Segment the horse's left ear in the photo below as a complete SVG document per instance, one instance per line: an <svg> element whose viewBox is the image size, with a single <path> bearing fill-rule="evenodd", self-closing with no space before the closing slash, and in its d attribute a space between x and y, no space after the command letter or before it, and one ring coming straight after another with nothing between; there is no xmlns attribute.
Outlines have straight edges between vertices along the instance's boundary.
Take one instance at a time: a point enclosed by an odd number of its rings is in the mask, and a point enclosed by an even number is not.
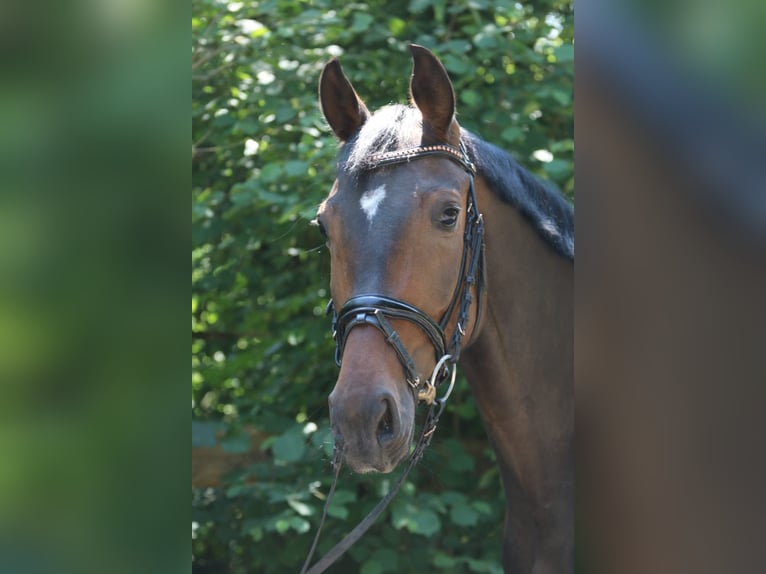
<svg viewBox="0 0 766 574"><path fill-rule="evenodd" d="M412 101L422 113L424 124L424 130L430 131L437 140L449 141L449 129L453 121L455 113L455 98L453 88L447 72L438 58L429 50L419 45L411 44L410 49L412 53L414 64L410 85L410 93Z"/></svg>

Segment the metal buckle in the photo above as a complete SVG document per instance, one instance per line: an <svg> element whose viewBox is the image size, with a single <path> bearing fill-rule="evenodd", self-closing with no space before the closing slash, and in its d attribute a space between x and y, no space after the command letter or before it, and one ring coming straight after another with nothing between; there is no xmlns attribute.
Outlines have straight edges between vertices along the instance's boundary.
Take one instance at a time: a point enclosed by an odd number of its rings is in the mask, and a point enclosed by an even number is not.
<svg viewBox="0 0 766 574"><path fill-rule="evenodd" d="M418 400L430 405L435 402L440 404L443 410L446 401L449 397L454 386L457 371L456 367L453 363L451 370L451 380L447 391L444 396L438 399L436 397L436 381L441 371L444 367L446 362L453 358L451 354L445 354L436 364L431 376L426 381L425 386L418 391Z"/></svg>

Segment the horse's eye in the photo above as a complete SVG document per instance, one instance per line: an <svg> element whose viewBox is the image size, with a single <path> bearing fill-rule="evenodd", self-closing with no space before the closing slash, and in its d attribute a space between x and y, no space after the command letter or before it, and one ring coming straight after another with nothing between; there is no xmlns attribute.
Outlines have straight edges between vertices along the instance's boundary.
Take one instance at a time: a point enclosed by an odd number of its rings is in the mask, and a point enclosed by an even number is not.
<svg viewBox="0 0 766 574"><path fill-rule="evenodd" d="M443 212L440 220L440 224L445 227L451 228L455 226L457 222L458 216L460 211L458 207L451 206L446 208Z"/></svg>

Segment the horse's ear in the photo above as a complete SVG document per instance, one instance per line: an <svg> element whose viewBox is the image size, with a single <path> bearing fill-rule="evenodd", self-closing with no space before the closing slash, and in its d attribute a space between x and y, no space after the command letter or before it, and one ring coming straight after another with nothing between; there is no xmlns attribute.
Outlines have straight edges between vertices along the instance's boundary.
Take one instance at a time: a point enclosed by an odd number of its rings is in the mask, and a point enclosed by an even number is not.
<svg viewBox="0 0 766 574"><path fill-rule="evenodd" d="M322 111L325 118L334 132L341 141L345 142L362 126L369 116L368 110L345 75L338 60L334 58L325 65L319 83L319 98Z"/></svg>
<svg viewBox="0 0 766 574"><path fill-rule="evenodd" d="M419 45L411 44L410 48L414 61L413 72L410 84L410 91L411 99L422 113L424 124L424 129L428 129L435 138L448 141L449 129L453 121L455 113L455 98L453 88L447 72L438 58L429 50Z"/></svg>

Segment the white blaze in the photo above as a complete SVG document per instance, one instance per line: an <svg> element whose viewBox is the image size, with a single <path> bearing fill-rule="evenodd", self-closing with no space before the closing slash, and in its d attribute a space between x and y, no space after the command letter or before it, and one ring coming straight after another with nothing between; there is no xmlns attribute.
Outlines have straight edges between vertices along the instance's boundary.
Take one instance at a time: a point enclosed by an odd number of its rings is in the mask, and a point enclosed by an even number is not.
<svg viewBox="0 0 766 574"><path fill-rule="evenodd" d="M360 205L370 223L372 222L380 204L386 196L385 185L382 185L378 187L365 192L360 199Z"/></svg>

